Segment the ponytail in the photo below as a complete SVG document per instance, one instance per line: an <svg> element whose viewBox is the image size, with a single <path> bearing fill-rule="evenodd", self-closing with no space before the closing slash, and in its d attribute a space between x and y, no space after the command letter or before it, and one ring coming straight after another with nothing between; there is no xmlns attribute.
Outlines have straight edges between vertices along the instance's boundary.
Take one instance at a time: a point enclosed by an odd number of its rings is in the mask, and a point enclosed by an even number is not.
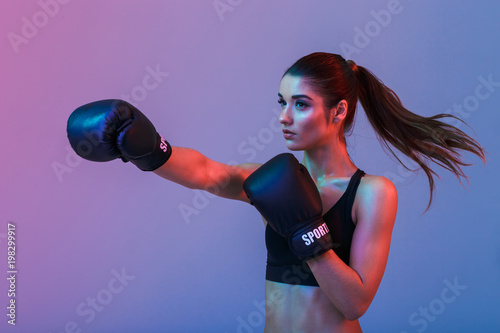
<svg viewBox="0 0 500 333"><path fill-rule="evenodd" d="M440 114L429 117L420 116L411 112L404 107L395 92L386 86L368 70L350 60L346 61L342 56L335 54L316 52L301 58L287 70L285 74L307 78L309 82L323 98L325 102L325 109L329 110L341 100L346 100L348 105L347 115L342 124L340 139L345 142L345 135L351 132L358 98L383 147L387 149L406 169L410 170L398 157L393 148L397 149L416 163L419 167L423 169L429 181L430 193L430 199L426 210L428 210L432 202L435 186L434 181L435 171L429 167L430 161L452 172L460 181L468 179L461 167L470 165L462 161L461 151L467 151L477 155L484 163L485 159L485 152L478 142L459 129L442 121L443 118L453 118L461 122L462 120L452 115L446 114Z"/></svg>
<svg viewBox="0 0 500 333"><path fill-rule="evenodd" d="M468 151L478 156L484 163L485 159L485 152L478 142L459 129L440 120L444 118L453 118L463 122L460 118L447 114L439 114L429 117L420 116L406 109L402 104L398 96L391 89L385 86L371 71L350 61L348 62L358 81L358 97L365 112L381 143L406 169L410 170L398 157L392 148L394 147L419 165L425 173L428 179L430 188L430 199L426 210L428 210L431 204L435 187L434 178L437 174L428 166L430 161L452 172L462 183L462 179L469 180L461 168L472 164L464 163L459 150Z"/></svg>

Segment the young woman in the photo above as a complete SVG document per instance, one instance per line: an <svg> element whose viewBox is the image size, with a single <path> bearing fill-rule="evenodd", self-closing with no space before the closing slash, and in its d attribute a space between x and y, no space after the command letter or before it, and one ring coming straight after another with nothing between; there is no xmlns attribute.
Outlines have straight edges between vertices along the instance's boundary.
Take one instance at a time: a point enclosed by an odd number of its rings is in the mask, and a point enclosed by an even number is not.
<svg viewBox="0 0 500 333"><path fill-rule="evenodd" d="M171 147L142 113L128 103L117 100L99 101L82 106L73 112L68 121L68 135L72 146L79 155L92 161L105 161L120 157L135 164L142 170L151 171L164 178L192 189L203 189L225 198L250 202L249 197L265 218L268 259L266 271L266 332L362 332L358 320L366 311L375 295L385 270L397 208L397 193L394 185L384 177L365 174L351 160L347 151L345 138L352 128L358 98L382 144L388 148L395 148L418 164L427 175L430 187L430 205L434 188L432 162L444 167L460 178L465 176L460 167L467 165L461 159L460 150L472 152L484 160L484 151L476 141L460 130L439 120L451 116L442 114L431 117L421 117L405 109L396 94L366 69L335 54L314 53L300 59L286 71L282 78L278 94L281 113L279 118L287 148L293 151L305 151L301 165L289 154L280 155L263 165L251 163L232 166L216 162L189 148ZM301 249L311 243L317 244L314 255ZM90 149L88 143L91 135L93 144ZM287 231L301 229L301 234Z"/></svg>

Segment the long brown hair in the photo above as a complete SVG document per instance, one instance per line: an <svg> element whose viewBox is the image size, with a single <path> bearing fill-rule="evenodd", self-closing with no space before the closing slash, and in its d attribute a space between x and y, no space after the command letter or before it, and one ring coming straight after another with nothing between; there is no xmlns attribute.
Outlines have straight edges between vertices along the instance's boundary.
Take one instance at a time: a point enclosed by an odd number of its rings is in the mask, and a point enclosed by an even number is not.
<svg viewBox="0 0 500 333"><path fill-rule="evenodd" d="M342 56L335 54L316 52L301 58L287 70L283 76L288 75L297 76L307 79L312 86L325 100L325 109L329 110L342 100L346 100L348 105L347 114L342 126L341 139L345 142L345 135L350 133L352 129L358 98L383 147L387 149L404 167L410 170L399 158L393 148L397 149L416 163L425 173L429 181L430 193L429 203L426 210L430 207L433 197L435 171L428 166L430 161L450 171L461 181L467 178L461 167L470 165L462 160L460 150L471 152L485 161L485 152L478 142L459 129L442 121L443 118L454 118L463 122L461 119L449 114L439 114L429 117L425 117L415 114L404 107L395 92L386 86L372 72L350 60L346 61Z"/></svg>

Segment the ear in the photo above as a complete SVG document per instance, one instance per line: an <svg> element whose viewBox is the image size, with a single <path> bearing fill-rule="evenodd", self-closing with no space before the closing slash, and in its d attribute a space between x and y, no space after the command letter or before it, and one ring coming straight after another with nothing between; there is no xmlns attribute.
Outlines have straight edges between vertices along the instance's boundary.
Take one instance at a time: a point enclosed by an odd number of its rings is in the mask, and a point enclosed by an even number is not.
<svg viewBox="0 0 500 333"><path fill-rule="evenodd" d="M347 113L348 105L346 101L345 100L341 100L331 111L334 116L333 117L333 122L336 123L342 122L345 118Z"/></svg>

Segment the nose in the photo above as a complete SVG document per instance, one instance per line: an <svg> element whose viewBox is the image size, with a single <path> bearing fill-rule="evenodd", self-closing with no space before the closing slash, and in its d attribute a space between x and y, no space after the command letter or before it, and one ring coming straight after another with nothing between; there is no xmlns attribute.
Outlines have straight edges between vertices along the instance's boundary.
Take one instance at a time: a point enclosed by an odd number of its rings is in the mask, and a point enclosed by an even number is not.
<svg viewBox="0 0 500 333"><path fill-rule="evenodd" d="M280 114L279 119L280 124L285 125L290 125L292 122L292 118L290 113L290 109L288 105L284 107L283 107Z"/></svg>

